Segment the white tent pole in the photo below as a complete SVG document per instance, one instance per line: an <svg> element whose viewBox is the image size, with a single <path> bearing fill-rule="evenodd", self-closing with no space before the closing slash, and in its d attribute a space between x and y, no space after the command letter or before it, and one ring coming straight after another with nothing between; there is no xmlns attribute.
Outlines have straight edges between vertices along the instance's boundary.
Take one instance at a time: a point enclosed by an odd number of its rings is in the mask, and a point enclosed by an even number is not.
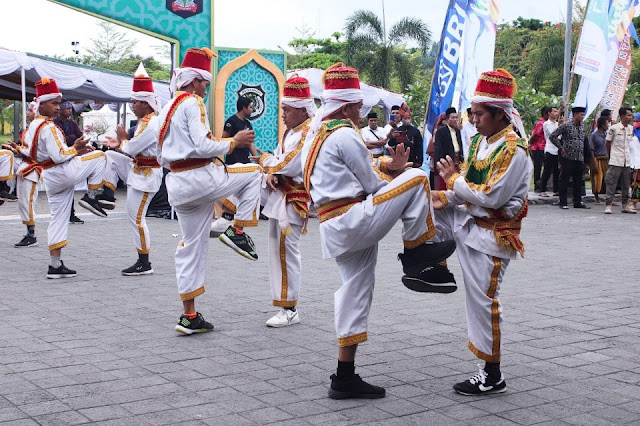
<svg viewBox="0 0 640 426"><path fill-rule="evenodd" d="M24 67L21 67L21 87L22 109L22 128L26 130L26 113L27 109L26 100L26 88L25 75L25 71Z"/></svg>

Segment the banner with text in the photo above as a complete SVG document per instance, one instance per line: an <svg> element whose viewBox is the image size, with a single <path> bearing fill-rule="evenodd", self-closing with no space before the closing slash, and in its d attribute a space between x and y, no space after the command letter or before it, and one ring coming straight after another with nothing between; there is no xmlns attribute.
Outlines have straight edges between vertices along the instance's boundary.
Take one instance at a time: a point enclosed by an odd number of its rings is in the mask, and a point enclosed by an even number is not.
<svg viewBox="0 0 640 426"><path fill-rule="evenodd" d="M617 60L607 86L603 97L599 105L599 109L610 109L612 112L612 118L616 118L623 101L632 66L631 55L631 36L627 34L622 43L619 52Z"/></svg>

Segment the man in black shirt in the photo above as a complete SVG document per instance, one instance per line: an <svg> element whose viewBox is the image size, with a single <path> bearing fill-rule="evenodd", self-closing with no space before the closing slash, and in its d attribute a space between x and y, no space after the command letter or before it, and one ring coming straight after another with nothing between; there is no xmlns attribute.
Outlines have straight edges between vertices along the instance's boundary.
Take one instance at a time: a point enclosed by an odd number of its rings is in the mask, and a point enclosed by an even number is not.
<svg viewBox="0 0 640 426"><path fill-rule="evenodd" d="M423 139L419 130L411 124L411 120L409 108L407 107L397 111L402 115L401 122L402 124L392 131L388 142L388 146L394 148L402 142L406 148L410 148L409 162L413 162L413 167L417 168L421 167L423 160Z"/></svg>
<svg viewBox="0 0 640 426"><path fill-rule="evenodd" d="M242 96L238 98L237 105L237 113L226 120L222 137L225 138L233 137L237 133L242 130L247 129L253 130L251 123L248 119L253 112L253 103L250 98ZM225 164L246 163L251 163L249 156L258 156L257 152L253 144L250 148L235 148L232 153L226 156Z"/></svg>

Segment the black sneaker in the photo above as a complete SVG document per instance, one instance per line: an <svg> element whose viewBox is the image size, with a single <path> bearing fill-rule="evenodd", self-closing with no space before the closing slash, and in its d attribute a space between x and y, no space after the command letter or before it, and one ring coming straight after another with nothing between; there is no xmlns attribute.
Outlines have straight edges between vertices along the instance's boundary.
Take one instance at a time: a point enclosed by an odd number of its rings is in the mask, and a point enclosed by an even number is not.
<svg viewBox="0 0 640 426"><path fill-rule="evenodd" d="M29 234L26 234L20 242L15 244L14 247L18 248L27 247L33 247L38 245L37 239L36 237Z"/></svg>
<svg viewBox="0 0 640 426"><path fill-rule="evenodd" d="M187 335L198 333L204 333L209 332L214 330L214 325L206 321L203 317L201 313L197 313L196 319L189 319L185 314L181 315L178 323L175 327L175 330L180 333Z"/></svg>
<svg viewBox="0 0 640 426"><path fill-rule="evenodd" d="M84 224L84 220L83 220L78 217L74 215L70 218L69 224Z"/></svg>
<svg viewBox="0 0 640 426"><path fill-rule="evenodd" d="M11 202L15 202L19 199L18 198L16 195L9 192L1 192L0 195L0 199Z"/></svg>
<svg viewBox="0 0 640 426"><path fill-rule="evenodd" d="M97 199L89 197L86 193L79 202L78 201L79 205L88 210L94 214L101 217L107 217L107 214L98 203Z"/></svg>
<svg viewBox="0 0 640 426"><path fill-rule="evenodd" d="M61 260L61 265L57 268L55 268L50 265L48 269L48 272L46 276L49 279L54 279L74 277L78 274L76 271L67 268Z"/></svg>
<svg viewBox="0 0 640 426"><path fill-rule="evenodd" d="M134 265L128 268L121 271L122 275L129 276L133 276L153 274L154 272L150 262L145 263L139 260L134 264Z"/></svg>
<svg viewBox="0 0 640 426"><path fill-rule="evenodd" d="M397 255L402 262L404 275L415 276L427 267L443 261L453 254L456 248L456 243L452 239L437 243L426 243L421 245L414 249L405 249L405 252Z"/></svg>
<svg viewBox="0 0 640 426"><path fill-rule="evenodd" d="M344 378L339 377L334 374L331 377L331 384L327 395L332 399L352 399L356 398L367 399L373 399L384 398L386 393L385 389L383 387L372 385L362 380L358 374L354 374L352 377Z"/></svg>
<svg viewBox="0 0 640 426"><path fill-rule="evenodd" d="M506 383L504 379L504 375L501 373L498 379L490 379L482 367L480 367L479 373L467 380L454 385L453 389L460 394L473 396L474 395L480 395L492 393L501 393L506 392Z"/></svg>
<svg viewBox="0 0 640 426"><path fill-rule="evenodd" d="M115 209L116 204L115 201L116 201L114 196L110 194L104 193L103 193L96 196L96 200L97 200L99 205L104 209L111 210Z"/></svg>
<svg viewBox="0 0 640 426"><path fill-rule="evenodd" d="M403 284L412 291L434 293L451 293L456 291L457 285L453 275L446 266L440 264L436 264L427 267L418 274L414 276L406 275L402 277Z"/></svg>
<svg viewBox="0 0 640 426"><path fill-rule="evenodd" d="M229 226L226 231L219 236L219 240L242 256L250 260L257 260L258 256L255 250L255 246L251 238L245 233L237 234L233 226Z"/></svg>

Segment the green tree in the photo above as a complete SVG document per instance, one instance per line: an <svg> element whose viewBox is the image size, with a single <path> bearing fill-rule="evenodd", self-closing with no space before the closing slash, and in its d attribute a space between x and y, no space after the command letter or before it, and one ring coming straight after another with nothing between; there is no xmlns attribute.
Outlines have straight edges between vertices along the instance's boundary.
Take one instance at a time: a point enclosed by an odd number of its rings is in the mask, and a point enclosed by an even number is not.
<svg viewBox="0 0 640 426"><path fill-rule="evenodd" d="M411 41L417 42L422 54L425 55L430 45L431 33L427 25L421 19L410 17L403 18L392 26L388 33L378 16L368 10L357 10L348 18L345 27L346 39L346 47L345 58L347 63L359 69L362 74L366 75L372 84L388 88L393 77L398 78L402 90L413 81L414 71L406 52L406 42Z"/></svg>
<svg viewBox="0 0 640 426"><path fill-rule="evenodd" d="M93 62L91 65L102 67L109 64L118 62L131 55L136 44L136 40L130 40L125 32L120 30L116 25L106 21L101 21L97 24L100 30L97 36L91 39L92 45L87 51Z"/></svg>
<svg viewBox="0 0 640 426"><path fill-rule="evenodd" d="M287 59L288 67L292 69L303 68L314 68L325 69L334 63L344 61L345 42L341 41L342 34L339 32L334 32L331 37L322 39L310 37L293 39L288 45L293 48L296 53L295 55L288 55Z"/></svg>

